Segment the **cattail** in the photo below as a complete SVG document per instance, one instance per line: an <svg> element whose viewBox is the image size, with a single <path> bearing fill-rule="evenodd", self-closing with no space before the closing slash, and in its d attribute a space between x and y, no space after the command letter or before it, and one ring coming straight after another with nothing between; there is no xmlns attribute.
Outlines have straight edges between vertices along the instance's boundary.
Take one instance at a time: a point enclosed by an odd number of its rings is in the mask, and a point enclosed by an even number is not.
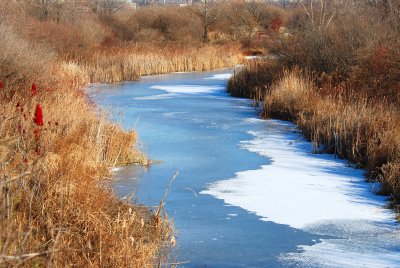
<svg viewBox="0 0 400 268"><path fill-rule="evenodd" d="M3 89L5 87L4 83L0 80L0 89Z"/></svg>
<svg viewBox="0 0 400 268"><path fill-rule="evenodd" d="M43 126L43 112L40 104L37 104L35 112L34 122L39 126Z"/></svg>
<svg viewBox="0 0 400 268"><path fill-rule="evenodd" d="M33 83L32 86L32 96L35 96L37 93L37 87L35 83Z"/></svg>

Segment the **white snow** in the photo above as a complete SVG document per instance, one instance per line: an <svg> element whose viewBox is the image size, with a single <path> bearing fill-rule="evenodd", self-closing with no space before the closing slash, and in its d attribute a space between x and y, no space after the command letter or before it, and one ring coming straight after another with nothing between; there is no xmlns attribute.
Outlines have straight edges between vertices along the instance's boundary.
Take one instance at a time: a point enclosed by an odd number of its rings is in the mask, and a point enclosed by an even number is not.
<svg viewBox="0 0 400 268"><path fill-rule="evenodd" d="M112 167L111 170L113 172L117 172L123 169L122 168L122 167Z"/></svg>
<svg viewBox="0 0 400 268"><path fill-rule="evenodd" d="M384 208L385 198L373 194L377 184L369 184L364 181L363 171L352 168L346 161L335 159L334 155L322 154L312 154L312 145L301 137L293 124L275 120L265 121L267 131L252 131L253 140L242 142L241 147L265 157L272 162L256 170L238 172L234 178L220 181L210 185L208 189L201 192L223 200L229 205L238 206L260 216L264 220L288 225L315 234L329 236L333 239L322 239L313 245L298 245L299 253L281 254L280 259L284 263L299 267L400 267L400 254L396 254L400 248L400 230L395 221L393 211ZM254 120L243 120L248 123L257 122Z"/></svg>
<svg viewBox="0 0 400 268"><path fill-rule="evenodd" d="M400 233L394 224L384 224L368 221L336 221L314 226L306 230L313 233L322 233L341 238L329 239L322 239L321 243L310 246L298 246L302 253L294 253L284 254L280 256L281 260L287 263L298 264L295 266L306 267L400 267L400 255L395 249L399 247Z"/></svg>
<svg viewBox="0 0 400 268"><path fill-rule="evenodd" d="M352 220L393 221L393 215L391 211L383 208L385 202L383 197L376 196L371 193L371 184L364 183L363 170L357 170L348 166L346 161L334 159L332 155L311 155L311 144L303 140L299 134L295 133L290 134L284 133L276 133L270 134L260 131L249 133L255 136L253 140L242 142L241 147L271 159L273 164L267 164L256 170L250 170L237 173L235 178L219 181L211 185L208 189L200 193L209 194L223 200L229 204L241 207L260 216L264 220L271 221L301 229L309 225L324 221L341 219ZM295 131L296 127L292 124L280 121L272 120L267 124L280 124L291 131Z"/></svg>
<svg viewBox="0 0 400 268"><path fill-rule="evenodd" d="M344 267L348 268L365 267L372 267L376 268L381 267L400 267L400 254L389 250L381 252L377 251L353 251L351 247L343 247L339 244L335 244L328 241L321 241L323 242L312 246L302 246L299 248L305 251L300 254L289 254L281 258L284 261L289 261L297 265L297 267Z"/></svg>
<svg viewBox="0 0 400 268"><path fill-rule="evenodd" d="M223 74L217 74L210 77L204 79L211 80L227 80L231 78L233 74L234 73L227 73Z"/></svg>
<svg viewBox="0 0 400 268"><path fill-rule="evenodd" d="M190 94L199 94L212 93L217 92L224 91L224 87L222 86L204 86L198 85L200 86L192 85L155 85L151 87L151 88L165 91L169 93Z"/></svg>
<svg viewBox="0 0 400 268"><path fill-rule="evenodd" d="M257 56L247 56L243 57L247 60L251 60L260 59L263 57Z"/></svg>

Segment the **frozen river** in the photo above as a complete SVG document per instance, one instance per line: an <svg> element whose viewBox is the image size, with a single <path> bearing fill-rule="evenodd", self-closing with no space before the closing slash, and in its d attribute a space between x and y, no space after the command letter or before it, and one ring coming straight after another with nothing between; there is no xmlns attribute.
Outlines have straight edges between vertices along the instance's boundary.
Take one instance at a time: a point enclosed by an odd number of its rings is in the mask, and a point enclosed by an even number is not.
<svg viewBox="0 0 400 268"><path fill-rule="evenodd" d="M116 193L123 198L135 190L137 200L150 207L158 205L175 171L179 173L166 200L166 211L174 221L177 232L178 261L189 261L183 267L400 267L400 232L393 212L384 208L385 199L372 194L379 186L364 182L363 171L354 169L345 161L336 159L331 155L313 155L310 143L306 142L293 124L275 120L259 120L249 101L231 97L224 91L230 69L212 72L175 74L144 77L139 81L96 86L95 101L104 107L110 107L114 113L123 112L122 121L125 128L135 128L139 135L142 149L151 159L160 161L145 172L143 168L135 166L118 169L113 185Z"/></svg>

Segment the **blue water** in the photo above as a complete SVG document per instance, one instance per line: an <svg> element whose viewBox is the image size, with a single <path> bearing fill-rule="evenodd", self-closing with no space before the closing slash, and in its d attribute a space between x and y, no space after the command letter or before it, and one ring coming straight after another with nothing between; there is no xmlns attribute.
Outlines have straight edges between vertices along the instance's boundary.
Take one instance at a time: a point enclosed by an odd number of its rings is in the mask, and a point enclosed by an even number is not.
<svg viewBox="0 0 400 268"><path fill-rule="evenodd" d="M173 220L176 229L178 260L183 262L188 261L183 267L282 267L297 266L292 262L288 262L279 257L286 254L299 252L298 245L312 245L325 237L271 222L261 221L259 217L240 208L226 205L223 201L208 195L200 194L210 183L235 176L235 172L258 169L262 165L268 164L270 160L240 147L240 141L252 139L248 132L265 129L265 123L254 121L257 116L249 100L229 97L224 91L226 80L206 79L215 75L230 72L229 70L199 73L185 73L145 77L139 81L95 86L94 99L104 107L109 107L114 113L115 119L120 118L125 129L136 128L141 142L140 148L153 160L160 161L146 170L137 166L126 167L117 172L117 177L113 184L116 193L123 198L135 191L136 201L152 208L158 206L174 174L179 172L166 199L165 210ZM171 93L158 89L164 85L180 88L184 86L192 88L201 87L212 87L216 89L209 92L187 94ZM117 111L123 111L122 118L117 115Z"/></svg>

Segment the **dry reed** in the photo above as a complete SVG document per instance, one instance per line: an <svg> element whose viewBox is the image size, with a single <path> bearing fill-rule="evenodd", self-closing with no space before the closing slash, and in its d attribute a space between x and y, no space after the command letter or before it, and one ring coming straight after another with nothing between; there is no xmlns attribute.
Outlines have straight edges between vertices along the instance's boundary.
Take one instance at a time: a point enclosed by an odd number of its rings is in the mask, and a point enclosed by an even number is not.
<svg viewBox="0 0 400 268"><path fill-rule="evenodd" d="M264 97L263 117L276 117L293 121L298 125L303 132L314 144L316 148L320 148L319 144L324 146L323 152L336 153L339 157L348 159L362 168L366 168L370 179L379 180L383 185L381 193L389 195L394 204L400 202L400 128L398 124L400 120L400 112L396 106L383 100L379 101L345 95L327 96L321 95L320 90L314 84L309 76L299 71L285 72L283 78L275 83Z"/></svg>
<svg viewBox="0 0 400 268"><path fill-rule="evenodd" d="M119 200L110 189L107 178L110 174L109 167L119 164L146 162L146 158L134 148L136 132L126 132L118 125L110 123L105 116L99 116L94 107L86 98L82 90L85 80L72 65L61 66L53 59L41 60L41 50L10 33L10 29L0 27L0 42L11 44L14 38L19 41L19 46L7 46L7 50L0 51L1 72L0 103L2 108L0 115L0 266L43 267L140 267L167 264L172 237L172 225L164 213L153 214L148 208ZM37 82L32 85L32 76L37 76ZM34 62L18 61L21 57ZM8 55L17 55L14 59ZM32 71L31 66L37 67Z"/></svg>
<svg viewBox="0 0 400 268"><path fill-rule="evenodd" d="M175 48L168 48L162 49L155 47L148 49L134 47L122 49L116 49L116 51L98 51L89 59L76 62L69 62L68 65L73 67L84 77L86 76L92 82L115 82L133 80L137 80L141 76L170 73L174 72L197 71L203 71L232 67L238 64L242 61L238 48L234 46L203 46L199 47L185 47L181 49Z"/></svg>

